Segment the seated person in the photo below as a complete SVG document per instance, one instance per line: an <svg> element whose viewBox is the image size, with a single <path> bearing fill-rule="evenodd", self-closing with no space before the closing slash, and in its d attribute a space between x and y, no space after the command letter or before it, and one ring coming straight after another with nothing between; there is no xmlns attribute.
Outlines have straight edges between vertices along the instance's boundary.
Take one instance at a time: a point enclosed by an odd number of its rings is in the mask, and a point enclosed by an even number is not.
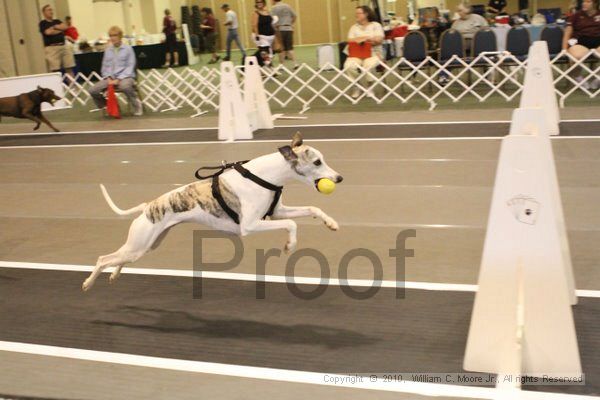
<svg viewBox="0 0 600 400"><path fill-rule="evenodd" d="M475 33L483 27L488 26L487 21L480 15L472 13L471 7L463 3L459 3L456 10L459 18L454 21L451 27L461 33L464 39L464 43L466 52L470 53L471 43Z"/></svg>
<svg viewBox="0 0 600 400"><path fill-rule="evenodd" d="M419 10L420 31L427 37L428 49L430 51L435 51L439 46L439 40L443 32L448 29L449 24L446 18L440 14L438 7L426 7Z"/></svg>
<svg viewBox="0 0 600 400"><path fill-rule="evenodd" d="M138 99L135 89L136 58L132 47L122 42L123 32L119 27L114 26L109 29L110 44L106 49L103 56L101 74L103 79L95 84L89 91L97 107L101 109L105 108L106 102L103 92L106 90L109 84L113 84L115 88L119 90L125 94L131 107L132 107L134 115L139 116L143 114L142 102Z"/></svg>
<svg viewBox="0 0 600 400"><path fill-rule="evenodd" d="M385 34L381 25L375 21L376 18L374 12L367 6L360 6L356 8L356 23L350 29L348 36L348 43L369 43L371 47L371 56L366 58L353 57L351 53L344 64L344 68L352 79L356 79L360 74L359 66L361 66L372 73L382 60L382 45ZM350 95L354 98L358 98L361 94L357 86ZM373 78L368 76L367 81L373 81Z"/></svg>
<svg viewBox="0 0 600 400"><path fill-rule="evenodd" d="M563 49L566 49L575 59L582 59L588 54L590 50L595 49L600 55L600 14L598 0L583 0L582 5L582 9L570 16L565 31L563 39ZM600 88L600 81L597 76L595 79L589 79L582 85L587 89L595 89ZM585 78L580 75L576 79L580 82ZM582 72L577 67L577 74Z"/></svg>

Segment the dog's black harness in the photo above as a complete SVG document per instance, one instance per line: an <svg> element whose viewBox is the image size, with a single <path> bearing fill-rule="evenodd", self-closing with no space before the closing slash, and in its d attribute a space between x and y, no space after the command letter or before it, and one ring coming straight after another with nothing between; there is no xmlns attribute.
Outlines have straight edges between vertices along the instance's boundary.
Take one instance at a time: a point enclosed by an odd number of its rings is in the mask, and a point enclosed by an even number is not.
<svg viewBox="0 0 600 400"><path fill-rule="evenodd" d="M219 180L219 176L227 170L233 168L245 178L250 180L260 186L274 192L274 197L268 211L262 219L273 215L276 206L282 194L283 186L277 186L255 175L241 165L250 161L248 160L231 163L224 163L218 167L202 167L197 170L195 174L196 178L201 180L205 179L212 178L212 194L224 211L231 217L234 222L238 224L240 223L239 216L225 201L221 193ZM218 170L214 174L205 176L200 175L201 170Z"/></svg>

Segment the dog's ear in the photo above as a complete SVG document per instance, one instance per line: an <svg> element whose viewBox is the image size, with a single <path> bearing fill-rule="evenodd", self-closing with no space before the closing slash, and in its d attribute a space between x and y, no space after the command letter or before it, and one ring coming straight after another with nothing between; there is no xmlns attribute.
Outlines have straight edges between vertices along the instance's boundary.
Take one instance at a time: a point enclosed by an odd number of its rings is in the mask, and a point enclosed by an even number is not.
<svg viewBox="0 0 600 400"><path fill-rule="evenodd" d="M298 159L298 157L294 151L293 150L291 146L283 146L278 149L279 151L284 157L287 161L294 161Z"/></svg>
<svg viewBox="0 0 600 400"><path fill-rule="evenodd" d="M292 141L292 147L298 147L302 145L303 143L303 138L301 133L300 132L296 132L293 136Z"/></svg>

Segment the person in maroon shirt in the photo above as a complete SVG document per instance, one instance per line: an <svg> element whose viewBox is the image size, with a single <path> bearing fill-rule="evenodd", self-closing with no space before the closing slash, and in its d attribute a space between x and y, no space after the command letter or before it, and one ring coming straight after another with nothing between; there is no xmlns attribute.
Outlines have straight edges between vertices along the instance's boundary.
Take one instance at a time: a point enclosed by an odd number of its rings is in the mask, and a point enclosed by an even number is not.
<svg viewBox="0 0 600 400"><path fill-rule="evenodd" d="M200 27L202 31L206 51L212 54L211 60L207 63L212 64L217 62L220 58L216 52L216 22L211 8L206 7L201 9L202 21Z"/></svg>
<svg viewBox="0 0 600 400"><path fill-rule="evenodd" d="M598 5L599 0L583 0L581 10L570 16L565 31L563 39L563 49L565 49L575 58L579 60L587 56L590 50L595 49L600 56L600 13ZM583 88L595 90L600 88L600 80L597 76L595 79L589 79L582 84ZM583 81L584 77L580 75L575 79L579 82ZM581 71L578 67L579 73Z"/></svg>
<svg viewBox="0 0 600 400"><path fill-rule="evenodd" d="M179 55L177 51L177 41L176 32L177 26L175 21L171 14L170 9L165 9L164 13L165 15L163 22L163 32L165 35L165 42L166 48L165 59L165 63L162 67L167 67L171 66L171 55L173 55L173 62L172 66L177 67L179 64Z"/></svg>

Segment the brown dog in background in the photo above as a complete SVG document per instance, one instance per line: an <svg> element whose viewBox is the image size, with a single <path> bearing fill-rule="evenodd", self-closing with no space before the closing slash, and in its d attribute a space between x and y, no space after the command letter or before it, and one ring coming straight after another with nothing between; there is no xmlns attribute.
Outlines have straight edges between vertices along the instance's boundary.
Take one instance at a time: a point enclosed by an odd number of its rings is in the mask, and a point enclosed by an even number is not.
<svg viewBox="0 0 600 400"><path fill-rule="evenodd" d="M38 129L43 122L56 132L60 131L55 127L42 115L41 108L41 104L46 102L52 105L61 98L55 95L53 90L38 86L36 90L11 97L0 98L0 116L8 116L18 118L27 118L37 123L33 130Z"/></svg>

